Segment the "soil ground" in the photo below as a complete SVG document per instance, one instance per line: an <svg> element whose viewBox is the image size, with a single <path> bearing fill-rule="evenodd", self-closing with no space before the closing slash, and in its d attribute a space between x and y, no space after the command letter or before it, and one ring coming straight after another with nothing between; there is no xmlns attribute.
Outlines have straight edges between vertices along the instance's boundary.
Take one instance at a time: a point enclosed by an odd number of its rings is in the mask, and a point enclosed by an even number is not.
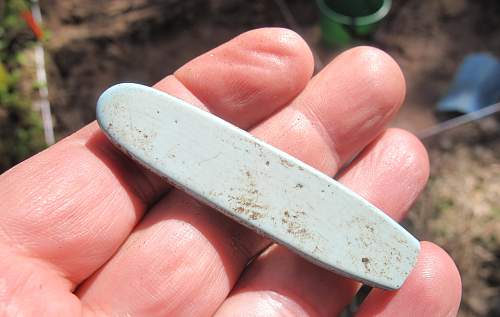
<svg viewBox="0 0 500 317"><path fill-rule="evenodd" d="M329 48L321 44L317 12L313 1L299 0L286 1L298 25L290 25L274 1L213 0L207 1L181 0L157 1L151 0L111 1L43 0L42 6L48 29L53 33L49 45L49 88L58 137L64 137L95 118L95 103L100 92L114 83L129 81L151 85L190 59L249 29L262 26L291 26L306 39L324 65L341 51ZM499 293L500 277L491 269L498 265L500 254L500 224L499 190L500 150L498 121L488 119L483 123L459 129L458 137L448 133L429 142L432 170L430 186L416 205L408 226L422 238L436 240L454 257L462 273L464 288L464 297L460 315L465 316L494 315L500 313L500 305L494 295ZM393 125L417 132L436 123L434 108L436 103L444 94L458 66L467 54L484 51L500 57L500 3L495 0L404 0L394 2L391 12L372 39L363 43L382 48L392 55L401 66L407 81L407 98L405 104ZM462 197L474 197L466 201Z"/></svg>

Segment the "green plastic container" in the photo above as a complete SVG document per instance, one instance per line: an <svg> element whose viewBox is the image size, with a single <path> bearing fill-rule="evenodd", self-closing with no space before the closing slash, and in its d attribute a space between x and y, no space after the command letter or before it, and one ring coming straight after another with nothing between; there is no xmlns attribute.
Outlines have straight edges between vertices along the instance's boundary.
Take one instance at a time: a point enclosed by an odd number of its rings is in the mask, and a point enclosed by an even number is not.
<svg viewBox="0 0 500 317"><path fill-rule="evenodd" d="M330 46L345 46L351 43L353 37L361 37L369 35L373 33L381 20L387 15L391 7L392 0L317 0L317 4L320 10L321 16L320 24L323 41Z"/></svg>

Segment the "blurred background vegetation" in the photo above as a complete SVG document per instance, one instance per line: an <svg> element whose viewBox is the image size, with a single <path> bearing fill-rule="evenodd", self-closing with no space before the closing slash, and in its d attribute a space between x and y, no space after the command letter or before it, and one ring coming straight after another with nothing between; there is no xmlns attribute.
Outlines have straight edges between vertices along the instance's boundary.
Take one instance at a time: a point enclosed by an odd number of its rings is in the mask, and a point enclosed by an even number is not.
<svg viewBox="0 0 500 317"><path fill-rule="evenodd" d="M56 136L60 139L95 119L95 103L101 91L115 83L129 81L151 85L192 58L249 29L266 26L279 26L292 28L304 37L316 55L317 71L340 52L350 46L364 44L377 46L392 55L401 66L407 81L407 97L404 106L392 125L417 133L440 122L435 114L436 102L445 95L459 65L469 53L486 52L500 57L500 2L496 0L394 0L389 14L372 35L362 37L346 45L334 47L325 45L321 39L320 18L315 1L305 0L270 1L266 0L245 1L241 0L64 0L44 0L40 3L45 23L42 28L51 32L51 37L42 41L47 53L48 86ZM429 150L431 161L431 179L425 191L413 208L405 225L421 239L435 241L451 254L458 266L463 280L463 297L460 316L500 316L500 220L500 132L498 115L483 119L423 140ZM35 79L32 47L37 40L19 14L31 4L26 0L0 0L0 172L43 149L45 145L39 111L33 106L39 86Z"/></svg>
<svg viewBox="0 0 500 317"><path fill-rule="evenodd" d="M0 137L0 172L6 169L45 147L41 119L39 115L33 108L31 100L37 84L33 79L33 69L28 66L28 60L29 48L37 41L21 16L21 12L29 8L29 2L21 0L2 2L0 6Z"/></svg>

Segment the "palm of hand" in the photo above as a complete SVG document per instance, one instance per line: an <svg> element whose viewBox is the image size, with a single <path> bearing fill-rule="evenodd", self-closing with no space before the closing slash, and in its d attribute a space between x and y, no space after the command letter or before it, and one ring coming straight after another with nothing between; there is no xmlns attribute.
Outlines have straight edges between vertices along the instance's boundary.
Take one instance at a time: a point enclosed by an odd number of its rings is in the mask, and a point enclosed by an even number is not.
<svg viewBox="0 0 500 317"><path fill-rule="evenodd" d="M2 256L0 262L0 311L5 315L69 316L73 315L202 316L271 316L292 315L331 316L339 313L352 299L360 285L353 281L322 270L237 224L180 192L135 164L114 148L93 123L78 132L0 176L0 240ZM429 172L425 150L414 136L401 130L383 128L399 108L404 96L404 82L400 70L391 58L376 49L364 47L352 49L340 55L311 80L313 65L311 54L305 43L294 32L278 29L262 29L246 33L190 62L158 83L155 87L219 115L324 172L332 176L354 153L362 152L339 176L339 180L399 221L425 184ZM421 315L446 316L456 313L460 299L460 277L451 259L437 246L424 242L418 264L403 287L397 292L373 290L360 308L359 315Z"/></svg>

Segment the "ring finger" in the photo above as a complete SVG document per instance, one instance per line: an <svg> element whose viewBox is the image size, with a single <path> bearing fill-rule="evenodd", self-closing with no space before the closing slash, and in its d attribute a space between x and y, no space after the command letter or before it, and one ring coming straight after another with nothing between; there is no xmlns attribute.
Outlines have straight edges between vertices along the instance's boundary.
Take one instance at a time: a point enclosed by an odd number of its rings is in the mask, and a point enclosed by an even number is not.
<svg viewBox="0 0 500 317"><path fill-rule="evenodd" d="M272 246L252 263L238 283L230 296L219 309L217 316L242 316L244 311L246 316L256 316L264 310L266 316L335 316L350 302L360 286L357 282L337 275L313 265L280 246ZM401 220L409 206L414 200L425 184L428 176L428 161L425 149L415 137L403 130L389 129L362 152L346 171L340 176L339 181L362 196L397 220Z"/></svg>

